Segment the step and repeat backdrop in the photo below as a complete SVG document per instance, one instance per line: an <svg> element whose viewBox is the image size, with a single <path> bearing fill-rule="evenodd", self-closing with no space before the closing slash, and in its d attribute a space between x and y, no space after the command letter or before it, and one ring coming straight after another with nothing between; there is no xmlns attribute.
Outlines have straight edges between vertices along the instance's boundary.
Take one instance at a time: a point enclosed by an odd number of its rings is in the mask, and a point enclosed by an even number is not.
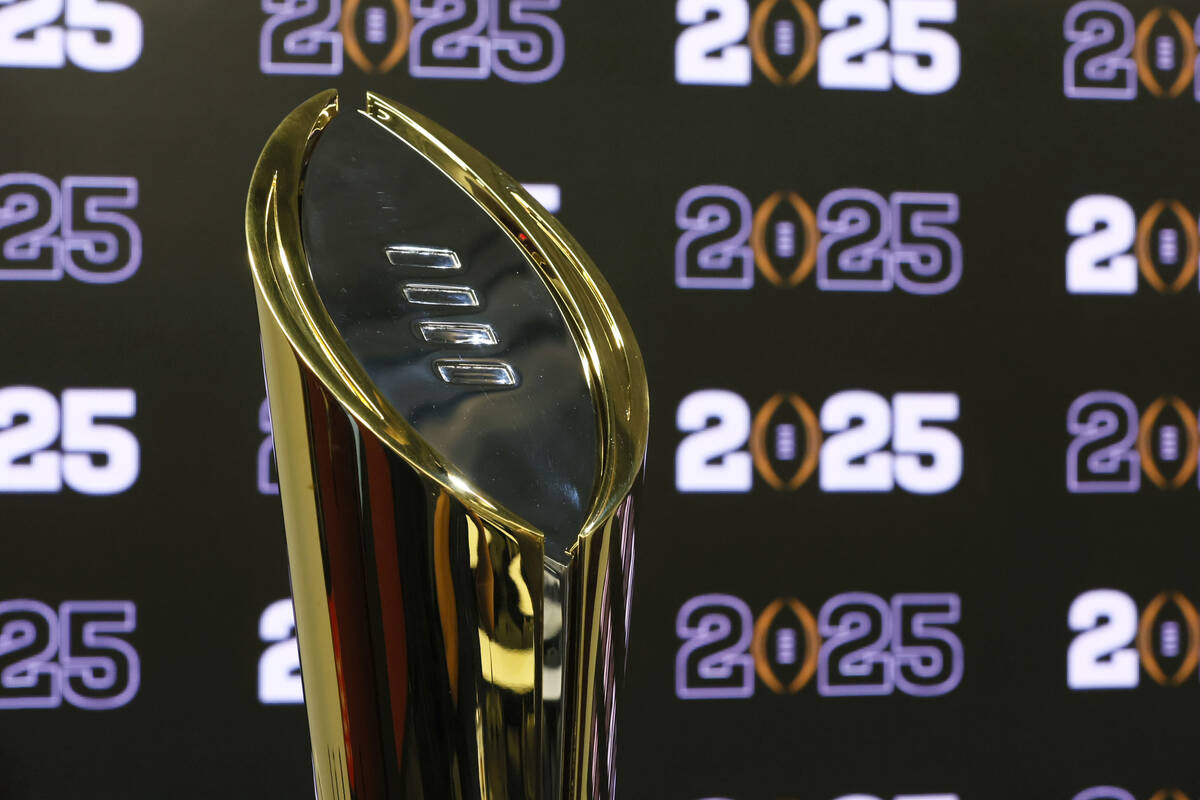
<svg viewBox="0 0 1200 800"><path fill-rule="evenodd" d="M244 190L261 145L287 111L318 90L336 86L353 105L369 87L438 119L524 180L599 262L631 317L648 361L653 413L647 487L639 529L630 678L622 709L618 787L623 797L689 800L1187 800L1200 797L1200 583L1197 325L1200 191L1200 2L1192 0L592 0L0 0L0 568L0 798L306 797L312 786L272 445L242 228Z"/></svg>

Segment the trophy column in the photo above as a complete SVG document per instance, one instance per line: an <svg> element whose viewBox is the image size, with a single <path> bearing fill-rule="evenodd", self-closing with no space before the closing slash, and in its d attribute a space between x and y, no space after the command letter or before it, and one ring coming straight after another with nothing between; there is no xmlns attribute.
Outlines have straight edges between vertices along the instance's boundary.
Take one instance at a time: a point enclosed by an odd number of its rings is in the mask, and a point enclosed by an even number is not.
<svg viewBox="0 0 1200 800"><path fill-rule="evenodd" d="M648 403L642 362L627 322L599 273L563 228L498 167L425 117L371 94L364 109L340 116L336 92L313 97L289 116L270 139L254 173L247 209L247 237L257 294L318 798L610 798L614 791L613 749L616 698L623 671L632 562L634 498L645 450Z"/></svg>

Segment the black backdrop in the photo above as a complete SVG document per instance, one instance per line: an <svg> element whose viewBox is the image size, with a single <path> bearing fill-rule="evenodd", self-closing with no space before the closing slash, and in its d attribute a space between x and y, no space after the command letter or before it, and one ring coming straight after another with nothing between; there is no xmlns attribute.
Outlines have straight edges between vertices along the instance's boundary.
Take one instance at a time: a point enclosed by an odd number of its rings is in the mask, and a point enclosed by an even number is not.
<svg viewBox="0 0 1200 800"><path fill-rule="evenodd" d="M0 0L0 327L5 341L0 374L0 798L301 797L312 792L305 718L294 697L286 603L287 577L278 497L272 495L257 328L241 230L245 188L260 147L281 117L315 91L335 85L352 104L368 87L436 118L522 180L560 188L559 216L601 266L630 316L646 357L653 407L647 490L639 525L630 680L621 710L619 792L632 798L1048 798L1106 800L1199 798L1196 648L1200 648L1195 417L1200 379L1192 359L1197 291L1195 2L1000 0L758 0L452 3L309 0L185 3L163 0ZM435 52L433 38L483 19L465 57L492 52L490 77L424 75L413 59L444 73L456 51ZM411 45L386 72L364 70L385 60L407 9L421 23L463 9L464 21L400 36ZM519 30L547 51L529 67L504 56ZM305 41L300 22L270 27L291 13L317 25L318 41ZM839 46L857 41L871 54L838 61ZM809 476L797 472L809 448L821 456ZM816 266L799 262L811 241Z"/></svg>

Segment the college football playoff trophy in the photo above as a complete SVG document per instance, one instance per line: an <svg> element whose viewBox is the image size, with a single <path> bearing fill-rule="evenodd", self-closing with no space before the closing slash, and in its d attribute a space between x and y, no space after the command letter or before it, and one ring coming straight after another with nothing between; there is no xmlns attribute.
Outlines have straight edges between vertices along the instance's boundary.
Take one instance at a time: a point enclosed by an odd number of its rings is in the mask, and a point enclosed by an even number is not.
<svg viewBox="0 0 1200 800"><path fill-rule="evenodd" d="M300 105L272 134L255 169L247 202L246 233L258 304L318 797L322 800L489 798L591 800L613 796L615 700L623 676L632 567L634 502L647 444L648 400L643 363L628 323L605 281L573 238L511 176L430 119L370 93L362 110L339 109L338 93L329 90Z"/></svg>

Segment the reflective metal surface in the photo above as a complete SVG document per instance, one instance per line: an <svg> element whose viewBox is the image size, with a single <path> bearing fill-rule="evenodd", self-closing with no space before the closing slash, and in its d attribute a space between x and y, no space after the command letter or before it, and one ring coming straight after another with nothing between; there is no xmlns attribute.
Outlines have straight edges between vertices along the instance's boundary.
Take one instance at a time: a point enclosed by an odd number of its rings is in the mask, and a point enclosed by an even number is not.
<svg viewBox="0 0 1200 800"><path fill-rule="evenodd" d="M617 780L613 767L616 699L623 673L632 567L635 491L644 457L648 407L643 367L630 329L606 284L568 233L500 169L435 123L371 94L362 113L339 115L337 94L328 91L297 108L271 137L255 170L247 205L247 238L258 301L318 798L612 798Z"/></svg>
<svg viewBox="0 0 1200 800"><path fill-rule="evenodd" d="M305 171L302 217L304 244L318 293L344 340L389 402L437 452L473 477L476 486L566 547L581 528L598 466L597 421L580 353L548 288L524 253L480 206L411 146L404 145L372 115L351 112L332 119L316 142ZM431 342L413 335L413 325L426 321L485 324L495 330L496 344L465 349L456 343Z"/></svg>

